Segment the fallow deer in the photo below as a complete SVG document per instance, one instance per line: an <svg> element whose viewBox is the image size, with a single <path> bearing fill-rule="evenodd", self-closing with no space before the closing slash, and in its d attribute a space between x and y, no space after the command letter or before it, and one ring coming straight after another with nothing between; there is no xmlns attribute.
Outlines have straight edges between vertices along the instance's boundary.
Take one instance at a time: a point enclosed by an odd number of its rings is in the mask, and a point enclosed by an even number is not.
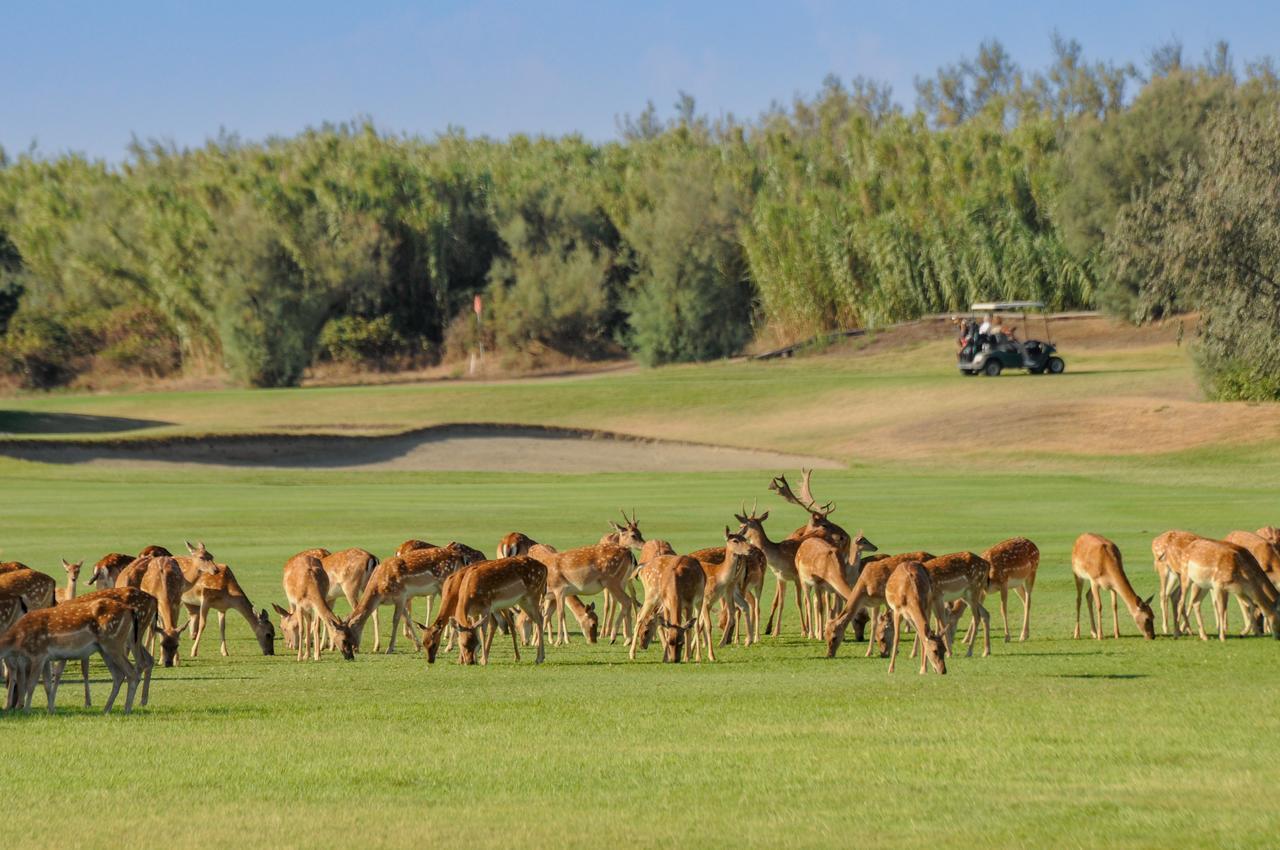
<svg viewBox="0 0 1280 850"><path fill-rule="evenodd" d="M1006 644L1011 641L1007 617L1007 598L1010 588L1019 594L1024 606L1024 618L1019 641L1025 641L1029 638L1030 597L1034 588L1040 553L1035 543L1024 537L1016 537L1001 542L983 552L981 557L990 564L987 587L987 591L1000 590L1000 607Z"/></svg>
<svg viewBox="0 0 1280 850"><path fill-rule="evenodd" d="M94 567L88 583L100 590L114 588L116 579L121 571L135 560L135 556L119 553L110 553L98 561Z"/></svg>
<svg viewBox="0 0 1280 850"><path fill-rule="evenodd" d="M52 664L61 661L84 658L97 651L101 654L112 676L113 686L103 713L109 713L122 684L128 683L124 713L131 712L139 674L127 655L137 638L139 626L132 608L112 599L102 598L28 612L0 638L0 660L8 664L9 682L6 707L29 709L32 694L39 678L43 672L49 712L54 712L58 679L52 674Z"/></svg>
<svg viewBox="0 0 1280 850"><path fill-rule="evenodd" d="M1184 608L1194 608L1201 641L1207 639L1198 602L1206 587L1212 594L1220 641L1226 641L1227 613L1226 594L1234 593L1241 599L1249 603L1262 613L1273 636L1280 640L1280 595L1250 552L1243 547L1226 542L1201 539L1188 546L1181 585Z"/></svg>
<svg viewBox="0 0 1280 850"><path fill-rule="evenodd" d="M611 531L603 535L598 542L599 545L620 545L642 550L645 542L637 521L634 507L631 516L627 516L625 510L619 509L624 521L622 525L609 521ZM619 609L610 594L606 594L604 602L604 632L609 635L611 643L616 640L616 636L618 624L616 618ZM626 585L633 611L639 608L639 602L632 589L632 580L639 567L639 561L633 561L632 571L627 580Z"/></svg>
<svg viewBox="0 0 1280 850"><path fill-rule="evenodd" d="M749 608L741 593L742 577L753 545L744 534L732 532L725 526L725 555L719 562L699 561L705 575L705 586L698 627L701 631L697 640L706 640L708 660L715 661L713 632L710 613L717 601L731 610L735 608L746 612L749 630L754 631L750 618ZM727 628L721 638L721 646L727 645L730 635Z"/></svg>
<svg viewBox="0 0 1280 850"><path fill-rule="evenodd" d="M438 616L431 625L423 627L422 642L426 649L428 664L434 664L442 633L447 625L452 625L459 635L459 663L468 665L476 663L476 652L480 644L478 632L490 614L516 605L533 623L537 650L536 663L543 663L545 655L541 602L547 590L548 569L542 562L526 556L516 556L472 564L446 582Z"/></svg>
<svg viewBox="0 0 1280 850"><path fill-rule="evenodd" d="M0 574L3 574L20 570L30 569L28 566L20 562L12 561L0 562Z"/></svg>
<svg viewBox="0 0 1280 850"><path fill-rule="evenodd" d="M408 550L401 556L388 558L376 567L368 581L359 602L347 620L355 636L355 645L359 649L365 623L379 605L388 604L393 605L393 616L387 654L393 653L401 616L405 617L412 625L407 607L408 601L416 596L440 595L442 583L449 575L465 565L483 559L482 553L458 543L452 542L444 547ZM417 634L410 631L416 649L421 649ZM378 651L378 636L375 636L374 652Z"/></svg>
<svg viewBox="0 0 1280 850"><path fill-rule="evenodd" d="M879 549L859 531L851 544L854 559L850 562L839 549L825 538L816 536L803 539L796 552L795 563L798 574L812 605L810 613L811 630L819 634L824 634L827 618L827 590L836 593L843 600L848 600L853 592L852 585L856 583L862 567L863 552L875 552Z"/></svg>
<svg viewBox="0 0 1280 850"><path fill-rule="evenodd" d="M512 533L503 538L502 551L536 559L547 567L547 593L555 609L556 645L567 644L569 639L565 621L565 608L569 607L587 632L588 642L594 643L596 638L587 629L594 629L594 613L577 598L607 591L621 605L625 638L630 641L631 596L626 587L635 565L635 557L631 552L633 540L625 540L619 544L600 544L562 551L543 545L520 533Z"/></svg>
<svg viewBox="0 0 1280 850"><path fill-rule="evenodd" d="M213 570L203 572L194 584L183 594L183 602L189 614L197 623L190 653L191 658L197 658L200 643L206 627L209 610L217 611L220 643L220 654L224 657L229 656L226 640L226 612L233 611L239 613L252 630L264 656L274 655L275 629L265 608L255 614L254 607L231 569L226 564L215 564Z"/></svg>
<svg viewBox="0 0 1280 850"><path fill-rule="evenodd" d="M990 566L984 559L972 552L957 552L933 558L922 563L929 574L940 631L947 635L947 651L951 653L956 618L949 618L944 610L944 605L954 599L962 599L972 611L976 622L981 622L984 641L983 657L990 656L990 638L989 615L982 603L986 590ZM966 642L968 646L966 657L972 657L976 634L976 627Z"/></svg>
<svg viewBox="0 0 1280 850"><path fill-rule="evenodd" d="M692 631L695 660L700 661L700 642L695 631L705 592L706 576L700 562L690 556L659 556L659 574L657 591L661 599L660 623L664 649L664 662L681 663L686 642Z"/></svg>
<svg viewBox="0 0 1280 850"><path fill-rule="evenodd" d="M341 594L353 612L356 607L368 580L379 562L376 556L361 548L349 548L335 552L322 548L312 548L296 554L295 559L310 556L320 560L329 580L327 601L331 607ZM422 541L408 541L400 548L406 552L415 549L434 548ZM380 634L377 608L372 612L372 621L375 634ZM404 632L408 635L412 632L407 627ZM423 545L409 547L410 543ZM375 652L379 641L375 640ZM331 642L327 649L334 648Z"/></svg>
<svg viewBox="0 0 1280 850"><path fill-rule="evenodd" d="M834 658L843 640L848 626L859 612L868 607L872 609L870 623L877 624L881 622L880 612L881 606L886 605L884 594L889 579L898 565L910 561L924 562L933 558L932 553L917 551L895 555L864 560L859 576L840 613L827 623L824 635L827 645L827 658ZM871 657L876 641L868 641L866 656ZM877 631L872 632L879 639L878 624Z"/></svg>
<svg viewBox="0 0 1280 850"><path fill-rule="evenodd" d="M662 566L658 559L663 556L673 556L677 554L667 540L651 539L646 541L638 557L639 569L636 574L641 583L644 596L644 600L636 616L635 626L629 646L629 657L634 661L637 645L642 649L647 649L656 624L655 616L661 603L661 597L659 591L659 582Z"/></svg>
<svg viewBox="0 0 1280 850"><path fill-rule="evenodd" d="M1277 588L1280 588L1280 544L1274 543L1258 533L1241 530L1231 531L1223 540L1226 542L1241 546L1250 551L1259 566Z"/></svg>
<svg viewBox="0 0 1280 850"><path fill-rule="evenodd" d="M130 649L135 667L139 673L142 686L139 704L146 706L149 700L149 686L154 665L154 658L144 645L142 638L146 625L155 621L158 610L156 597L137 588L112 588L93 591L77 598L80 603L100 598L112 599L130 607L134 612L138 628ZM91 707L91 701L88 656L80 659L84 693L84 706ZM55 675L60 680L63 670L63 661Z"/></svg>
<svg viewBox="0 0 1280 850"><path fill-rule="evenodd" d="M769 510L759 515L754 510L747 512L744 507L743 513L734 515L740 526L739 533L745 535L750 544L757 548L764 554L768 566L774 575L776 584L774 597L768 622L764 633L776 636L781 635L783 611L785 605L786 589L789 584L794 586L796 607L801 624L801 635L808 637L810 630L800 579L796 570L795 555L800 544L800 540L786 539L775 541L768 537L763 524L769 517Z"/></svg>
<svg viewBox="0 0 1280 850"><path fill-rule="evenodd" d="M1280 529L1272 525L1268 525L1256 530L1256 534L1276 546L1280 546Z"/></svg>
<svg viewBox="0 0 1280 850"><path fill-rule="evenodd" d="M1158 577L1158 590L1161 606L1161 629L1164 634L1169 634L1168 616L1172 608L1174 636L1190 632L1189 623L1185 618L1181 603L1181 582L1184 571L1186 551L1191 544L1202 537L1191 532L1177 529L1167 531L1155 537L1152 542L1153 567Z"/></svg>
<svg viewBox="0 0 1280 850"><path fill-rule="evenodd" d="M54 605L56 582L52 577L38 571L19 565L21 568L0 574L0 595L20 597L27 612L50 607Z"/></svg>
<svg viewBox="0 0 1280 850"><path fill-rule="evenodd" d="M762 594L765 575L768 570L767 560L762 550L753 545L747 558L740 589L740 593L745 600L749 610L749 629L744 630L741 641L744 646L760 642L760 599ZM738 621L743 612L735 607L730 609L722 605L719 625L722 631L728 630L730 642L738 635ZM689 555L697 560L720 564L725 555L725 546L697 550Z"/></svg>
<svg viewBox="0 0 1280 850"><path fill-rule="evenodd" d="M149 593L158 600L158 627L162 664L166 667L177 666L180 662L178 650L181 634L186 624L178 625L178 616L182 608L182 598L187 586L187 582L176 558L162 556L137 559L117 576L117 587L133 587ZM211 561L197 566L197 574L209 572L215 568ZM151 624L147 623L144 628L150 628Z"/></svg>
<svg viewBox="0 0 1280 850"><path fill-rule="evenodd" d="M62 565L67 574L67 587L55 590L55 603L61 603L72 600L76 597L78 580L83 561L71 563L63 559Z"/></svg>
<svg viewBox="0 0 1280 850"><path fill-rule="evenodd" d="M904 617L912 623L916 634L915 640L921 645L921 675L926 674L928 664L939 674L946 674L945 658L946 648L942 637L929 630L928 611L937 605L931 577L937 573L929 571L924 564L917 561L904 561L896 566L885 587L885 599L893 617L893 635L888 672L894 673Z"/></svg>
<svg viewBox="0 0 1280 850"><path fill-rule="evenodd" d="M281 629L292 636L298 650L297 661L304 661L309 649L312 660L320 660L321 624L327 628L337 648L346 660L353 660L356 643L351 627L335 615L328 603L328 577L319 559L311 556L295 557L286 562L282 584L289 604L288 612L273 603L276 610L281 616Z"/></svg>
<svg viewBox="0 0 1280 850"><path fill-rule="evenodd" d="M1102 615L1101 592L1105 589L1111 592L1113 619L1113 636L1119 639L1118 611L1116 599L1117 593L1124 600L1134 620L1146 639L1154 639L1154 616L1150 606L1151 596L1146 601L1139 598L1125 573L1119 548L1111 541L1097 534L1085 533L1076 539L1071 556L1071 565L1077 593L1076 622L1073 638L1080 638L1080 624L1079 611L1084 585L1089 584L1089 609L1092 633L1098 640L1102 640Z"/></svg>

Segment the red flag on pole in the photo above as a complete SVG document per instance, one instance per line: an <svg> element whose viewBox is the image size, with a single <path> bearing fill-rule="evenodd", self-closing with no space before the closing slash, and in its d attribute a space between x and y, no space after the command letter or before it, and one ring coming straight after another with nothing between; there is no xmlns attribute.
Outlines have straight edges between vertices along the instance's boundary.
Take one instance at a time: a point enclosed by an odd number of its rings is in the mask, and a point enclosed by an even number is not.
<svg viewBox="0 0 1280 850"><path fill-rule="evenodd" d="M480 316L482 312L482 298L480 294L475 294L473 304L473 309L476 315Z"/></svg>

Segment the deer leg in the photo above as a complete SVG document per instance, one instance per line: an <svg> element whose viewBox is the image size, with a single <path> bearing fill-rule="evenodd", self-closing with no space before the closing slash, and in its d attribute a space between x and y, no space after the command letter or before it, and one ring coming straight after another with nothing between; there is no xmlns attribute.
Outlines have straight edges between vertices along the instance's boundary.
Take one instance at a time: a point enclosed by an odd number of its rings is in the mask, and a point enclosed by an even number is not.
<svg viewBox="0 0 1280 850"><path fill-rule="evenodd" d="M769 617L765 629L765 635L776 636L781 633L781 610L784 606L785 598L785 583L780 579L776 579L775 594L771 603L771 607ZM776 613L778 617L778 627L776 632L774 628L774 618Z"/></svg>
<svg viewBox="0 0 1280 850"><path fill-rule="evenodd" d="M226 611L218 611L218 618L220 645L220 655L223 657L229 657L229 652L227 648L225 632L226 624Z"/></svg>
<svg viewBox="0 0 1280 850"><path fill-rule="evenodd" d="M1024 608L1024 616L1022 628L1019 640L1025 642L1029 637L1030 601L1031 593L1033 588L1026 584L1016 590L1021 598Z"/></svg>
<svg viewBox="0 0 1280 850"><path fill-rule="evenodd" d="M1075 621L1075 626L1073 634L1073 639L1080 639L1080 612L1082 597L1082 582L1078 576L1072 574L1075 582L1076 592Z"/></svg>
<svg viewBox="0 0 1280 850"><path fill-rule="evenodd" d="M373 652L377 653L380 649L380 631L378 609L381 606L374 606L371 617L374 636Z"/></svg>
<svg viewBox="0 0 1280 850"><path fill-rule="evenodd" d="M1211 588L1211 598L1214 606L1216 623L1218 630L1219 641L1226 642L1227 621L1227 594L1222 588L1215 584Z"/></svg>
<svg viewBox="0 0 1280 850"><path fill-rule="evenodd" d="M890 656L890 664L887 672L892 674L895 669L901 631L900 627L901 617L899 613L896 609L892 609L893 620L894 624L894 633Z"/></svg>
<svg viewBox="0 0 1280 850"><path fill-rule="evenodd" d="M1251 604L1244 599L1244 597L1237 594L1236 599L1244 621L1244 626L1241 632L1242 636L1261 633L1255 627L1257 622Z"/></svg>
<svg viewBox="0 0 1280 850"><path fill-rule="evenodd" d="M91 707L91 699L89 683L89 658L86 657L81 660L81 667L85 698L84 705L86 708Z"/></svg>
<svg viewBox="0 0 1280 850"><path fill-rule="evenodd" d="M414 637L413 633L412 598L410 597L405 599L404 604L403 624L405 636L410 638Z"/></svg>
<svg viewBox="0 0 1280 850"><path fill-rule="evenodd" d="M629 647L629 659L635 660L641 632L648 630L649 620L657 606L656 592L651 600L648 595L636 619L636 624Z"/></svg>
<svg viewBox="0 0 1280 850"><path fill-rule="evenodd" d="M519 648L519 637L517 634L517 628L514 617L511 613L510 608L502 613L507 620L513 644L514 661L519 662L521 659Z"/></svg>
<svg viewBox="0 0 1280 850"><path fill-rule="evenodd" d="M699 626L703 631L706 640L708 657L708 661L716 661L714 654L712 623L710 613L710 607L712 602L705 596L703 602L699 617Z"/></svg>
<svg viewBox="0 0 1280 850"><path fill-rule="evenodd" d="M1110 592L1111 604L1113 616L1113 637L1117 639L1120 637L1118 622L1118 607L1117 594L1113 588Z"/></svg>
<svg viewBox="0 0 1280 850"><path fill-rule="evenodd" d="M398 635L400 622L402 616L405 609L403 604L403 600L393 600L392 605L393 611L390 632L390 636L386 652L388 654L394 653L395 643Z"/></svg>
<svg viewBox="0 0 1280 850"><path fill-rule="evenodd" d="M972 605L975 618L980 618L981 622L984 640L984 644L983 657L989 657L991 653L990 624L990 618L989 613L982 603L982 595L981 591L974 592ZM922 635L921 639L923 652L923 642L924 638Z"/></svg>
<svg viewBox="0 0 1280 850"><path fill-rule="evenodd" d="M200 606L186 603L183 603L187 610L189 621L188 627L189 637L193 642L198 637L199 631L198 623L196 617Z"/></svg>
<svg viewBox="0 0 1280 850"><path fill-rule="evenodd" d="M798 578L794 581L796 604L800 619L802 628L801 633L803 637L808 637L810 626L807 609L803 599L803 591L800 580Z"/></svg>
<svg viewBox="0 0 1280 850"><path fill-rule="evenodd" d="M1008 589L1006 584L1000 587L1000 610L1002 618L1004 633L1004 639L1006 643L1011 642L1011 637L1008 625L1007 610Z"/></svg>
<svg viewBox="0 0 1280 850"><path fill-rule="evenodd" d="M196 658L198 654L199 643L203 635L207 619L208 606L202 595L201 603L192 613L191 606L187 606L193 633L190 654L190 658Z"/></svg>
<svg viewBox="0 0 1280 850"><path fill-rule="evenodd" d="M491 644L497 628L495 617L490 613L483 624L480 664L487 667Z"/></svg>

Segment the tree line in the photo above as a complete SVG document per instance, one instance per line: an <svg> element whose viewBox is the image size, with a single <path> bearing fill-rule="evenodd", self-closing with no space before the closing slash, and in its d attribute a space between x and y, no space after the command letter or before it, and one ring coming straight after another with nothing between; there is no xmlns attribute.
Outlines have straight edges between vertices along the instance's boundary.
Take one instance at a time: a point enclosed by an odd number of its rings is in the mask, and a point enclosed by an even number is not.
<svg viewBox="0 0 1280 850"><path fill-rule="evenodd" d="M619 139L599 144L578 136L475 138L455 130L431 140L379 132L370 121L321 126L290 137L250 142L226 133L193 150L137 141L117 167L73 154L0 158L0 365L29 387L57 386L93 364L160 375L223 371L248 386L291 386L320 358L380 369L462 356L480 342L503 357L529 363L551 355L591 358L629 355L648 365L731 356L760 334L790 339L839 327L880 325L989 299L1041 299L1054 308L1098 306L1138 322L1179 310L1200 310L1205 319L1197 355L1209 391L1220 397L1280 398L1280 358L1269 344L1280 320L1276 121L1280 81L1270 60L1238 68L1225 44L1193 63L1176 43L1155 50L1144 68L1087 60L1079 43L1054 35L1051 66L1023 71L998 41L916 83L916 106L910 113L876 80L827 78L818 93L775 106L753 121L711 120L684 93L666 118L652 106L619 121ZM485 299L485 322L477 324L470 308L477 293Z"/></svg>

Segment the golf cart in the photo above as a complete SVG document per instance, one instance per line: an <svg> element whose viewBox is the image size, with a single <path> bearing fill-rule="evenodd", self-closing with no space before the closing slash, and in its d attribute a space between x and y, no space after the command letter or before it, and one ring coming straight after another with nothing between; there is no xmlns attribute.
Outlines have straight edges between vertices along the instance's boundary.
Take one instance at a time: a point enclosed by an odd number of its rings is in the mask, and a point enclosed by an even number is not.
<svg viewBox="0 0 1280 850"><path fill-rule="evenodd" d="M1029 311L1040 311L1044 321L1046 339L1050 339L1048 315L1044 313L1042 302L1020 301L976 303L972 305L970 316L960 321L958 367L963 374L997 376L1005 369L1025 369L1034 374L1061 374L1065 368L1064 360L1057 355L1053 342L1031 339L1017 340L1017 328L1007 328L996 321L998 313L1022 313L1021 329L1028 329L1027 316Z"/></svg>

